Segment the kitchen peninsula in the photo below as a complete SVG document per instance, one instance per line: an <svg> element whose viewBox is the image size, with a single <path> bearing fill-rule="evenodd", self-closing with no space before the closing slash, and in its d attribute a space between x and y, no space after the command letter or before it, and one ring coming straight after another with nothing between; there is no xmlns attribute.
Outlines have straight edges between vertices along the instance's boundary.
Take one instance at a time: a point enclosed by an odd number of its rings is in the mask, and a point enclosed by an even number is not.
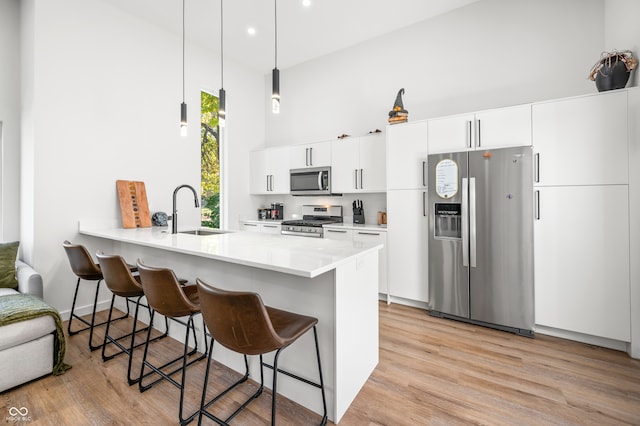
<svg viewBox="0 0 640 426"><path fill-rule="evenodd" d="M133 229L86 227L81 224L79 231L82 235L110 240L101 250L120 254L131 263L139 258L149 265L172 268L178 276L194 281L196 277L222 289L254 291L260 294L266 305L319 318L318 333L327 400L328 418L337 424L378 363L378 253L383 245L300 237L287 237L247 232L235 232L210 235L171 234L166 228L143 228ZM280 364L285 368L311 380L317 380L317 367L314 356L313 335L306 335L281 354ZM318 413L323 412L319 390L282 375L278 380L279 393ZM238 371L243 369L242 358L218 345L214 351L214 359ZM251 359L251 377L259 381L258 359ZM271 370L265 370L265 386L271 383ZM177 338L184 335L183 331L170 333Z"/></svg>

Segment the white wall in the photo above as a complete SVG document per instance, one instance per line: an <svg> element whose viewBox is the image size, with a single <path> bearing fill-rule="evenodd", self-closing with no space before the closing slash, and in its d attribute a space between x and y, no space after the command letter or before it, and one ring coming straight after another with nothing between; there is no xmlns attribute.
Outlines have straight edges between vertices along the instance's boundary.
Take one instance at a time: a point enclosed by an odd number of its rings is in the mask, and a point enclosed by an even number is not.
<svg viewBox="0 0 640 426"><path fill-rule="evenodd" d="M0 67L0 122L2 122L0 138L2 145L0 149L0 241L9 241L18 240L20 236L19 219L19 206L20 196L19 192L20 154L20 45L20 25L19 15L20 7L19 0L1 0L0 5Z"/></svg>
<svg viewBox="0 0 640 426"><path fill-rule="evenodd" d="M150 211L171 212L173 188L185 182L200 190L199 110L201 89L215 92L219 87L219 55L188 44L186 52L186 99L189 109L189 137L179 137L179 118L182 95L182 58L180 34L172 34L123 12L100 0L25 0L23 6L23 58L27 80L23 85L23 124L27 129L23 143L23 219L22 234L29 259L45 278L45 300L63 312L70 308L75 280L61 245L65 239L85 243L92 253L99 249L110 252L112 245L77 235L77 221L120 224L120 215L114 181L120 179L145 181ZM263 142L264 114L260 107L264 88L262 76L226 60L225 67L228 114L226 133L229 216L234 217L252 206L251 198L237 194L248 194L248 152ZM178 198L181 228L199 224L199 210L194 208L191 192L183 191ZM87 288L79 304L88 305L90 293Z"/></svg>
<svg viewBox="0 0 640 426"><path fill-rule="evenodd" d="M483 0L449 13L324 57L281 71L281 114L273 115L268 108L271 86L270 75L265 76L265 109L268 146L327 139L343 134L361 135L376 128L383 129L398 90L405 87L404 104L412 120L594 92L596 86L586 78L590 68L604 47L603 0L539 0L535 1Z"/></svg>
<svg viewBox="0 0 640 426"><path fill-rule="evenodd" d="M640 27L638 24L637 19L640 14L640 3L636 0L605 0L604 23L605 32L604 51L619 50L632 50L634 58L638 58L640 51ZM638 85L638 69L631 74L630 80L627 85L629 87ZM596 63L597 58L592 62Z"/></svg>

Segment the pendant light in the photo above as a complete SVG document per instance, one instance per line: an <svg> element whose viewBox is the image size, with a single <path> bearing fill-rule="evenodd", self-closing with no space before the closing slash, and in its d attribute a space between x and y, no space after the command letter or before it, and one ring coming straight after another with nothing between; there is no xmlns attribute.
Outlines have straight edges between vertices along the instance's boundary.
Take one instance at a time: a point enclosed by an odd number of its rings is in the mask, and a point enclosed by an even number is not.
<svg viewBox="0 0 640 426"><path fill-rule="evenodd" d="M180 134L183 138L187 136L187 106L185 102L185 0L183 0L182 3L183 9L182 13L183 17L182 24L182 63L183 67L182 71L183 97L181 105L180 126Z"/></svg>
<svg viewBox="0 0 640 426"><path fill-rule="evenodd" d="M275 29L275 67L272 72L272 112L276 114L280 112L280 100L279 77L279 71L277 67L277 0L274 0Z"/></svg>
<svg viewBox="0 0 640 426"><path fill-rule="evenodd" d="M224 89L224 85L223 72L224 68L223 65L224 61L223 48L223 0L220 0L220 26L221 56L221 88L219 91L219 101L218 116L219 120L218 123L219 127L225 127L226 112L225 114L226 104L226 93Z"/></svg>

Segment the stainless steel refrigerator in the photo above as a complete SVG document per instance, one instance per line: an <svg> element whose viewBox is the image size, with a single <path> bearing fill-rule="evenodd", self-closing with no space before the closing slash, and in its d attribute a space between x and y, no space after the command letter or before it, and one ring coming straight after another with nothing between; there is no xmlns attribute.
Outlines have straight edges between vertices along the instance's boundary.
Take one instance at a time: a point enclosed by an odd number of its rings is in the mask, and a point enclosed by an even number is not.
<svg viewBox="0 0 640 426"><path fill-rule="evenodd" d="M428 159L429 259L429 305L431 315L461 320L534 337L533 238L533 179L531 146L488 150L429 155Z"/></svg>

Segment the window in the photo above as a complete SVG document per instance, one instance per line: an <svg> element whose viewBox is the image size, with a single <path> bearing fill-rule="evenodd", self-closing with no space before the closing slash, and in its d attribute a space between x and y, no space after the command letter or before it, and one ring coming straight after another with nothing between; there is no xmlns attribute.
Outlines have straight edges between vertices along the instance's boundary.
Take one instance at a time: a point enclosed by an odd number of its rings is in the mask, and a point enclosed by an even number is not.
<svg viewBox="0 0 640 426"><path fill-rule="evenodd" d="M203 91L201 93L201 192L202 196L201 219L201 225L207 227L220 228L220 152L218 118L218 97Z"/></svg>

